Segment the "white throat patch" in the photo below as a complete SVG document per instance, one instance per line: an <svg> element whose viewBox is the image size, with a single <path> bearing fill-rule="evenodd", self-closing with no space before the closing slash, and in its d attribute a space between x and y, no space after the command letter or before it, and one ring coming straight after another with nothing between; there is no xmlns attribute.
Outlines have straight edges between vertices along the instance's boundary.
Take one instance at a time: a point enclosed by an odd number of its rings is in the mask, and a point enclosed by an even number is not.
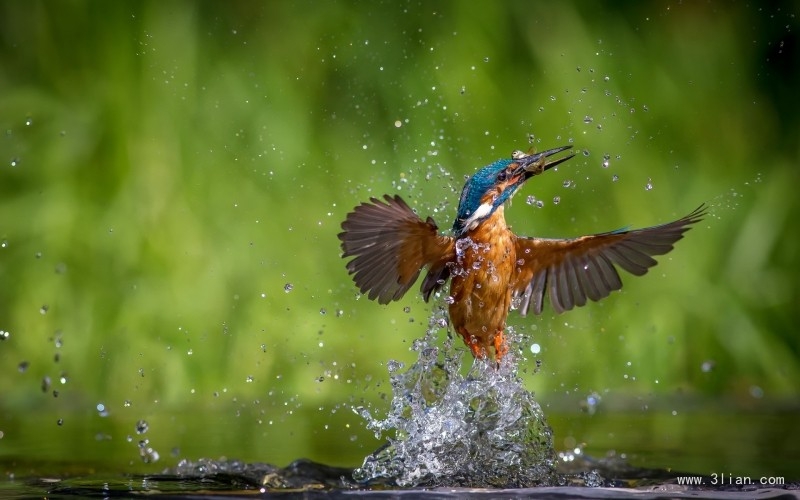
<svg viewBox="0 0 800 500"><path fill-rule="evenodd" d="M493 205L489 203L482 203L464 222L464 226L467 230L471 230L475 228L479 224L480 220L487 216L491 213Z"/></svg>

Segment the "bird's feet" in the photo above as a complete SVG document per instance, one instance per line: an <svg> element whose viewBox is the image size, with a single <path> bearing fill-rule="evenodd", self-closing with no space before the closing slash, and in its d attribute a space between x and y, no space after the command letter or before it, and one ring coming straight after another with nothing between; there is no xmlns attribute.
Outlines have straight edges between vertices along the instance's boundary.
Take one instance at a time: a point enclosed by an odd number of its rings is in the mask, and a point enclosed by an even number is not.
<svg viewBox="0 0 800 500"><path fill-rule="evenodd" d="M494 339L495 357L498 362L507 354L509 349L507 341L502 331L498 331L495 336Z"/></svg>

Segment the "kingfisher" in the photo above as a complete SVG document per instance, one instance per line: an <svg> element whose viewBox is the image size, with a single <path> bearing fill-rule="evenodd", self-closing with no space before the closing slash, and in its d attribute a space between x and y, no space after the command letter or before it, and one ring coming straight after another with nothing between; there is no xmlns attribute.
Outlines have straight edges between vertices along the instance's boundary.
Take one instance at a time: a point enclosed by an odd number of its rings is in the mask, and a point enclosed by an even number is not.
<svg viewBox="0 0 800 500"><path fill-rule="evenodd" d="M352 209L341 225L343 231L338 234L344 258L352 258L345 266L361 293L383 305L401 299L416 281L423 269L428 270L421 284L421 294L426 302L449 281L449 294L446 299L451 326L464 341L475 358L495 357L498 363L509 348L504 332L509 311L516 309L523 316L543 313L546 295L554 311L560 313L604 298L623 286L617 267L637 276L643 275L658 262L652 257L666 254L693 224L699 222L706 213L704 204L683 217L672 222L635 230L622 229L568 239L525 237L514 234L506 223L504 212L506 204L526 181L572 158L574 153L553 157L573 147L568 145L537 153L517 151L478 170L463 186L451 234L440 233L434 219L419 217L399 195L384 195L382 200L373 197Z"/></svg>

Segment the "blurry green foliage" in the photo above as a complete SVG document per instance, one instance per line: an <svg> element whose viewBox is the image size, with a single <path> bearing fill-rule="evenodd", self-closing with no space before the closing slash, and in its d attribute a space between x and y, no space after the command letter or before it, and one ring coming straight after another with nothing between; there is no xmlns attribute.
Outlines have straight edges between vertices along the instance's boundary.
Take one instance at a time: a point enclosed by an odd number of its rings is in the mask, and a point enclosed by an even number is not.
<svg viewBox="0 0 800 500"><path fill-rule="evenodd" d="M506 215L519 234L561 237L666 222L709 202L712 212L645 278L625 277L625 289L606 300L562 315L511 321L542 348L540 373L529 358L525 377L540 398L576 409L593 390L610 398L650 394L722 397L750 405L761 396L794 400L800 395L799 287L798 127L796 89L800 88L797 4L617 2L263 2L1 1L0 17L0 329L9 334L0 344L0 426L7 448L0 454L70 460L86 443L75 436L100 436L96 451L123 460L136 456L134 421L147 419L152 444L188 458L218 454L283 463L300 456L349 465L378 445L347 406L364 402L381 407L388 359L413 360L410 342L423 335L430 307L414 294L386 307L359 298L341 259L336 235L347 210L372 196L398 192L423 215L432 214L443 230L450 227L463 177L516 149L574 144L582 155L524 188ZM30 449L31 438L48 435L47 450ZM98 402L110 409L107 418L97 415ZM525 203L530 195L545 204Z"/></svg>

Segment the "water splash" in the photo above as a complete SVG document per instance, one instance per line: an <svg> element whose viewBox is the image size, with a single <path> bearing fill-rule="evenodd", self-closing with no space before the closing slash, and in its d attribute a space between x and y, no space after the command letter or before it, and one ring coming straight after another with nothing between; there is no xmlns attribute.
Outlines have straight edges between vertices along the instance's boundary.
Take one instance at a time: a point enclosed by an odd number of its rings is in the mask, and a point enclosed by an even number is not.
<svg viewBox="0 0 800 500"><path fill-rule="evenodd" d="M524 388L518 375L513 353L509 353L498 366L492 361L475 361L463 375L462 358L465 350L454 350L452 337L448 338L443 349L436 347L436 333L447 324L444 308L438 308L431 317L425 338L414 342L413 350L419 353L417 361L404 371L403 363L392 361L389 365L392 398L388 415L382 419L373 417L369 409L362 407L353 409L367 421L367 426L380 438L389 435L387 444L366 458L361 467L354 471L353 478L360 483L387 482L402 486L523 487L557 484L556 457L552 442L552 433L538 404L531 393Z"/></svg>

